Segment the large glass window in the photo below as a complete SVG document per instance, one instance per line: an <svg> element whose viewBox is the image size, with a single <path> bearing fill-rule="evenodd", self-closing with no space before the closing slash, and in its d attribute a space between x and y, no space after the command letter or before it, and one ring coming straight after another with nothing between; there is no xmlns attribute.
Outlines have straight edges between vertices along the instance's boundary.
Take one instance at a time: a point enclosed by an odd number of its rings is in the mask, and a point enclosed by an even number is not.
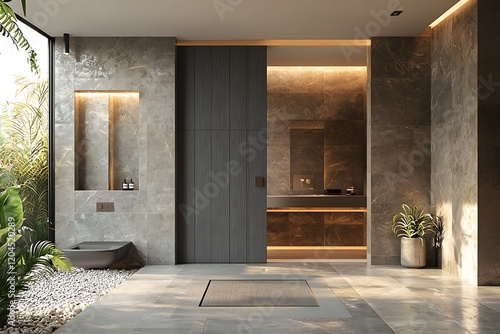
<svg viewBox="0 0 500 334"><path fill-rule="evenodd" d="M37 54L39 73L33 73L27 60L29 55L23 50L18 50L9 38L0 35L0 190L11 186L20 185L25 219L24 225L32 229L34 238L40 240L47 239L48 233L48 225L49 153L49 39L34 29L18 21L21 30Z"/></svg>

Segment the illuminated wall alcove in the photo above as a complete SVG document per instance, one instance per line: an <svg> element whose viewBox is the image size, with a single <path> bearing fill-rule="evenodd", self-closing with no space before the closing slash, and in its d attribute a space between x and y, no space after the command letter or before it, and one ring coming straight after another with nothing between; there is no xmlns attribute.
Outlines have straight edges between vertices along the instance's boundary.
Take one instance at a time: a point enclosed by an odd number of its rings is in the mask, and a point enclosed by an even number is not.
<svg viewBox="0 0 500 334"><path fill-rule="evenodd" d="M87 91L82 90L74 92L75 110L75 190L120 190L124 179L133 179L136 189L139 189L139 140L138 136L139 126L139 91L119 91L111 90L101 91L97 90Z"/></svg>

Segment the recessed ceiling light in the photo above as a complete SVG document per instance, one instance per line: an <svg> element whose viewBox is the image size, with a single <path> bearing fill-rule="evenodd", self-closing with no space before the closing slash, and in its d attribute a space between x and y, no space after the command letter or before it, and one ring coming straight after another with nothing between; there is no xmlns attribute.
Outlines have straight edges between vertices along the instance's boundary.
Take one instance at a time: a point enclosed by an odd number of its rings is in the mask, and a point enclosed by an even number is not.
<svg viewBox="0 0 500 334"><path fill-rule="evenodd" d="M391 16L400 16L403 11L401 10L395 10L397 11L393 11L390 15Z"/></svg>

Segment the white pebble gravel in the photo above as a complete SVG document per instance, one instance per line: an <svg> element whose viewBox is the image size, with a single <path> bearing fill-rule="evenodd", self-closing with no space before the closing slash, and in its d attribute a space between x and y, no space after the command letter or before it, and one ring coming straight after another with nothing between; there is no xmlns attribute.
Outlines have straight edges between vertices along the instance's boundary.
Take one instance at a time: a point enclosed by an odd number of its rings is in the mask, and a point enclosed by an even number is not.
<svg viewBox="0 0 500 334"><path fill-rule="evenodd" d="M48 334L52 333L112 289L132 275L137 270L84 270L75 268L72 273L61 272L47 279L40 279L30 284L29 290L22 293L17 297L7 326L0 328L0 334Z"/></svg>

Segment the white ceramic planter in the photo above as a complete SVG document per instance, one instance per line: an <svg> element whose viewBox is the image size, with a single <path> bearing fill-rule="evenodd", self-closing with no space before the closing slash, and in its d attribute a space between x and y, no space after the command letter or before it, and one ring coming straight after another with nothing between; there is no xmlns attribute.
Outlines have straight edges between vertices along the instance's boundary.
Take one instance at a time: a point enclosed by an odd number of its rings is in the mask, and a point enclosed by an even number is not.
<svg viewBox="0 0 500 334"><path fill-rule="evenodd" d="M405 267L412 268L421 268L425 267L426 263L426 253L425 240L421 238L411 238L401 237L401 265Z"/></svg>

